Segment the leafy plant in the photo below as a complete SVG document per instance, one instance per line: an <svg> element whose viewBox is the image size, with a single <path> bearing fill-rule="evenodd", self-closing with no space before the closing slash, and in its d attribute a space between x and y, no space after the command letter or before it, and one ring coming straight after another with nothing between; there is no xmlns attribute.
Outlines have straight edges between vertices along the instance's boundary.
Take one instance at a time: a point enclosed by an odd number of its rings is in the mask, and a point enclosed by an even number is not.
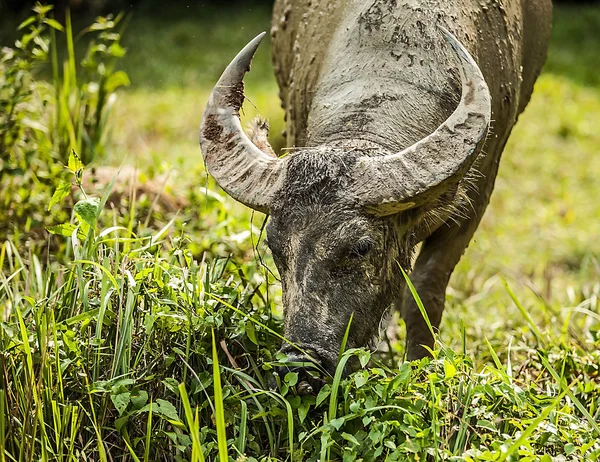
<svg viewBox="0 0 600 462"><path fill-rule="evenodd" d="M434 351L435 357L390 368L365 349L342 350L336 372L314 396L297 393L298 374L288 372L275 387L271 370L286 359L274 353L281 343L281 318L272 314L274 307L254 261L196 260L184 245L186 236L173 229L174 221L148 237L136 236L132 230L119 224L103 228L101 217L110 186L101 199L88 196L83 187L84 167L73 151L66 166L84 198L75 205L73 221L50 228L69 241L70 261L44 268L34 254L29 260L9 241L0 250L0 306L5 306L0 324L1 369L0 374L0 442L10 458L70 460L86 457L105 461L127 452L133 460L227 460L231 458L242 460L464 460L545 460L552 455L566 454L574 460L600 458L599 436L600 388L597 384L600 344L583 349L570 342L554 342L542 347L545 337L552 335L552 326L530 328L528 343L538 343L537 349L524 346L521 356L530 358L525 371L515 369L487 343L493 360L478 366L472 358L446 348ZM52 199L60 206L65 190L60 182ZM343 372L354 356L357 370L345 377Z"/></svg>
<svg viewBox="0 0 600 462"><path fill-rule="evenodd" d="M46 62L50 47L47 35L48 28L60 28L60 24L48 17L51 7L38 5L34 8L35 14L22 23L18 28L24 31L20 39L16 41L13 48L5 47L0 51L0 154L0 222L0 240L11 236L18 242L23 235L40 229L40 224L45 222L44 210L53 178L60 175L62 169L56 162L57 158L51 148L52 144L50 131L44 121L44 103L37 84L33 77L34 72ZM58 213L63 221L66 217L62 209Z"/></svg>
<svg viewBox="0 0 600 462"><path fill-rule="evenodd" d="M66 28L50 17L52 6L44 6L38 3L34 8L34 14L18 26L23 33L12 48L5 47L0 52L0 167L0 240L11 238L17 242L28 239L31 245L47 240L43 228L55 223L67 221L70 209L47 207L53 204L50 197L53 183L63 180L63 193L70 193L66 186L62 164L66 163L72 150L78 151L85 165L97 154L102 154L108 140L108 119L114 103L116 89L129 83L126 73L114 69L116 61L124 55L116 28L121 18L99 18L79 36L94 34L79 70L75 55L73 32L68 14ZM36 81L35 74L47 62L50 55L54 84ZM66 60L59 66L59 43L56 32L66 32Z"/></svg>
<svg viewBox="0 0 600 462"><path fill-rule="evenodd" d="M23 63L23 88L11 116L16 117L5 142L15 154L31 153L19 173L4 174L0 196L8 208L0 208L2 227L12 220L13 232L0 243L0 460L138 460L339 461L362 460L535 461L599 459L600 380L600 286L597 282L597 263L591 255L579 270L581 284L555 284L552 290L568 301L563 304L537 290L529 292L512 273L524 270L515 262L490 280L487 263L467 256L449 291L447 315L431 359L403 363L401 342L384 355L363 349L341 349L337 371L314 396L298 394L298 373L274 377L272 369L286 363L286 357L276 353L282 341L282 323L277 311L281 294L259 256L261 232L240 209L222 198L201 170L186 174L198 210L160 215L160 220L139 220L141 201L123 201L118 210L106 206L113 182L94 197L84 181L88 172L78 154L101 153L107 137L97 137L97 148L89 149L84 133L93 133L93 124L85 125L75 102L84 93L69 93L60 143L55 143L55 88L35 83L32 76L38 63L29 54ZM597 93L579 89L566 107L563 91L570 83L546 74L540 81L541 97L562 103L561 111L550 110L558 104L528 108L551 118L543 123L526 125L540 136L520 136L519 147L525 153L549 152L558 158L555 135L576 140L583 155L592 152L596 135L586 124L598 113ZM41 11L22 29L33 35L62 29ZM41 252L29 228L54 232L50 255ZM576 195L578 227L592 223L593 208ZM597 186L588 172L586 189L559 187L540 189L542 197L568 189L583 194ZM478 245L485 253L503 234L492 231L486 239L484 222ZM512 219L519 228L527 228L513 216L523 205L512 192L516 206L490 217ZM542 168L556 168L547 177L561 177L565 163L546 161ZM539 172L539 158L522 154L504 162L531 162ZM508 180L531 186L527 175L500 179L498 189ZM197 24L190 20L180 41L193 34ZM160 133L169 147L180 139L172 134ZM59 87L65 88L64 77L64 67L57 66ZM83 85L85 70L75 67L78 85ZM2 101L17 95L8 83ZM515 230L496 224L513 241ZM572 233L577 245L586 245L581 233ZM357 367L348 377L343 372L348 363ZM544 268L532 255L518 256ZM567 244L561 251L577 262ZM513 242L506 258L516 260ZM161 99L141 95L144 104ZM180 112L180 93L172 97ZM14 55L5 62L17 69ZM526 230L537 242L542 235ZM223 27L224 43L231 27ZM266 84L264 94L276 93ZM150 40L148 32L137 39Z"/></svg>
<svg viewBox="0 0 600 462"><path fill-rule="evenodd" d="M78 40L92 33L94 36L88 41L87 51L78 68L75 47L76 38L74 35L69 12L66 16L65 34L67 55L61 66L59 62L58 43L55 30L51 30L53 85L55 111L50 123L55 149L63 160L67 157L69 151L73 149L78 152L84 164L89 164L96 155L102 155L107 144L108 128L108 120L115 102L115 91L120 87L129 85L129 78L123 70L115 70L115 65L125 54L125 49L120 45L121 36L117 29L124 15L100 17L90 26L81 31L77 36Z"/></svg>

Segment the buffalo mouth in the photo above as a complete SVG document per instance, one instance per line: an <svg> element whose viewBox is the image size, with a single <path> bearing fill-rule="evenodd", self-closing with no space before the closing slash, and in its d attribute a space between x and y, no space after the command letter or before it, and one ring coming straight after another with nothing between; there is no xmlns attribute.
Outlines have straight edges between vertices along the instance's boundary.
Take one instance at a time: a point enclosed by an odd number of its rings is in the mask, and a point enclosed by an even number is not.
<svg viewBox="0 0 600 462"><path fill-rule="evenodd" d="M338 356L329 351L317 346L302 348L300 352L294 347L290 345L286 345L279 351L287 356L285 360L280 362L275 368L274 375L282 379L290 372L298 374L298 379L295 386L295 392L299 395L316 395L327 382L330 382L336 370ZM344 376L348 374L348 371L344 371Z"/></svg>

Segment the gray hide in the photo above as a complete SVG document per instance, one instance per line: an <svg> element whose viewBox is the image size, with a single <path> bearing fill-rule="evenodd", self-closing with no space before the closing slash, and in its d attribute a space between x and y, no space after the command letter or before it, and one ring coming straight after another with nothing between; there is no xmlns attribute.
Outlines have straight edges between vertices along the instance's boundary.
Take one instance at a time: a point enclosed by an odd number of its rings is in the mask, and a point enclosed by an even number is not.
<svg viewBox="0 0 600 462"><path fill-rule="evenodd" d="M405 284L399 266L410 272L415 246L423 244L410 274L435 329L439 326L449 277L470 240L489 201L503 147L518 116L526 106L545 57L551 22L551 0L404 1L400 0L276 0L274 9L272 33L274 65L286 118L287 144L295 150L275 167L286 175L273 174L271 153L252 152L229 118L239 107L219 109L217 94L201 125L201 142L209 170L233 197L272 216L267 229L268 244L282 279L286 337L306 350L326 368L332 371L347 324L353 314L348 347L367 345L378 333L380 321L390 304L399 308L407 327L407 358L421 358L434 341L411 295L405 295ZM418 201L399 200L391 208L370 207L348 200L349 192L360 190L360 196L383 197L385 183L373 180L373 175L356 176L357 167L365 156L382 157L407 149L435 132L465 98L456 55L443 37L439 25L449 30L475 59L489 88L493 123L484 146L471 134L463 140L480 158L463 164L467 170L451 181L441 182ZM252 154L234 181L212 169L221 168L244 149ZM259 187L249 194L249 167L260 164ZM457 145L448 144L435 163L439 164L456 155ZM227 120L216 129L209 124L220 116ZM291 346L283 345L283 351L301 359ZM244 91L236 86L238 97Z"/></svg>
<svg viewBox="0 0 600 462"><path fill-rule="evenodd" d="M376 145L393 152L407 147L431 133L455 109L460 93L452 53L436 29L436 25L444 25L468 49L481 69L492 96L492 126L483 151L485 155L475 167L467 192L471 205L465 209L457 203L458 213L451 217L445 215L448 208L431 213L434 223L425 222L412 228L413 238L411 243L424 242L411 276L434 326L438 327L442 313L446 288L450 275L469 242L489 201L502 151L518 115L524 110L544 61L551 28L551 0L442 0L438 1L370 0L277 0L275 4L272 23L273 61L285 115L288 146L314 146L338 143L349 146ZM421 357L425 352L419 345L432 346L432 340L411 295L394 300L407 325L407 345L409 359ZM398 257L395 245L380 256L379 265L384 266ZM379 312L366 314L371 327L378 322ZM394 285L403 286L402 277L394 267ZM409 267L409 256L405 254L400 260ZM309 309L306 314L307 323L312 319Z"/></svg>

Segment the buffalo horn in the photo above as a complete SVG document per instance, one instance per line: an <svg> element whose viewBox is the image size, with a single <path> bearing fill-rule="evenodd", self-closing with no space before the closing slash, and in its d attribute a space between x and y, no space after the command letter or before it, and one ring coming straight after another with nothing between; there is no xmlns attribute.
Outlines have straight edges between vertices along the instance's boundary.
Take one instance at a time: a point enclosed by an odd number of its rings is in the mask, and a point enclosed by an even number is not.
<svg viewBox="0 0 600 462"><path fill-rule="evenodd" d="M479 68L469 53L455 37L445 29L440 27L445 39L451 46L458 60L462 86L462 95L458 108L430 135L398 153L381 156L365 156L358 159L354 195L364 207L378 215L384 216L417 206L436 197L461 180L474 162L486 137L491 117L491 99L488 87Z"/></svg>
<svg viewBox="0 0 600 462"><path fill-rule="evenodd" d="M258 149L243 131L239 117L239 111L244 99L243 77L249 69L252 58L265 33L263 32L246 45L226 68L210 95L200 126L199 141L207 170L230 196L242 203L258 211L269 213L269 208L283 181L281 161Z"/></svg>

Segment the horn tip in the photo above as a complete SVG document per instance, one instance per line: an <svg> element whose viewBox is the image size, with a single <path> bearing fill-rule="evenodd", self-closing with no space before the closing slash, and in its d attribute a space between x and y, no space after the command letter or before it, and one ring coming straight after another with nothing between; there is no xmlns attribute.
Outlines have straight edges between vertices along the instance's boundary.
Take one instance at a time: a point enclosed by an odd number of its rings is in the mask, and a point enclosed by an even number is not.
<svg viewBox="0 0 600 462"><path fill-rule="evenodd" d="M235 69L235 73L239 78L240 72L242 77L249 70L251 61L259 46L262 40L266 34L266 31L264 31L259 34L246 45L238 54L230 64L224 74L224 76L232 65Z"/></svg>
<svg viewBox="0 0 600 462"><path fill-rule="evenodd" d="M266 31L264 31L260 33L246 45L245 49L251 50L252 56L256 50L264 37L266 35Z"/></svg>

